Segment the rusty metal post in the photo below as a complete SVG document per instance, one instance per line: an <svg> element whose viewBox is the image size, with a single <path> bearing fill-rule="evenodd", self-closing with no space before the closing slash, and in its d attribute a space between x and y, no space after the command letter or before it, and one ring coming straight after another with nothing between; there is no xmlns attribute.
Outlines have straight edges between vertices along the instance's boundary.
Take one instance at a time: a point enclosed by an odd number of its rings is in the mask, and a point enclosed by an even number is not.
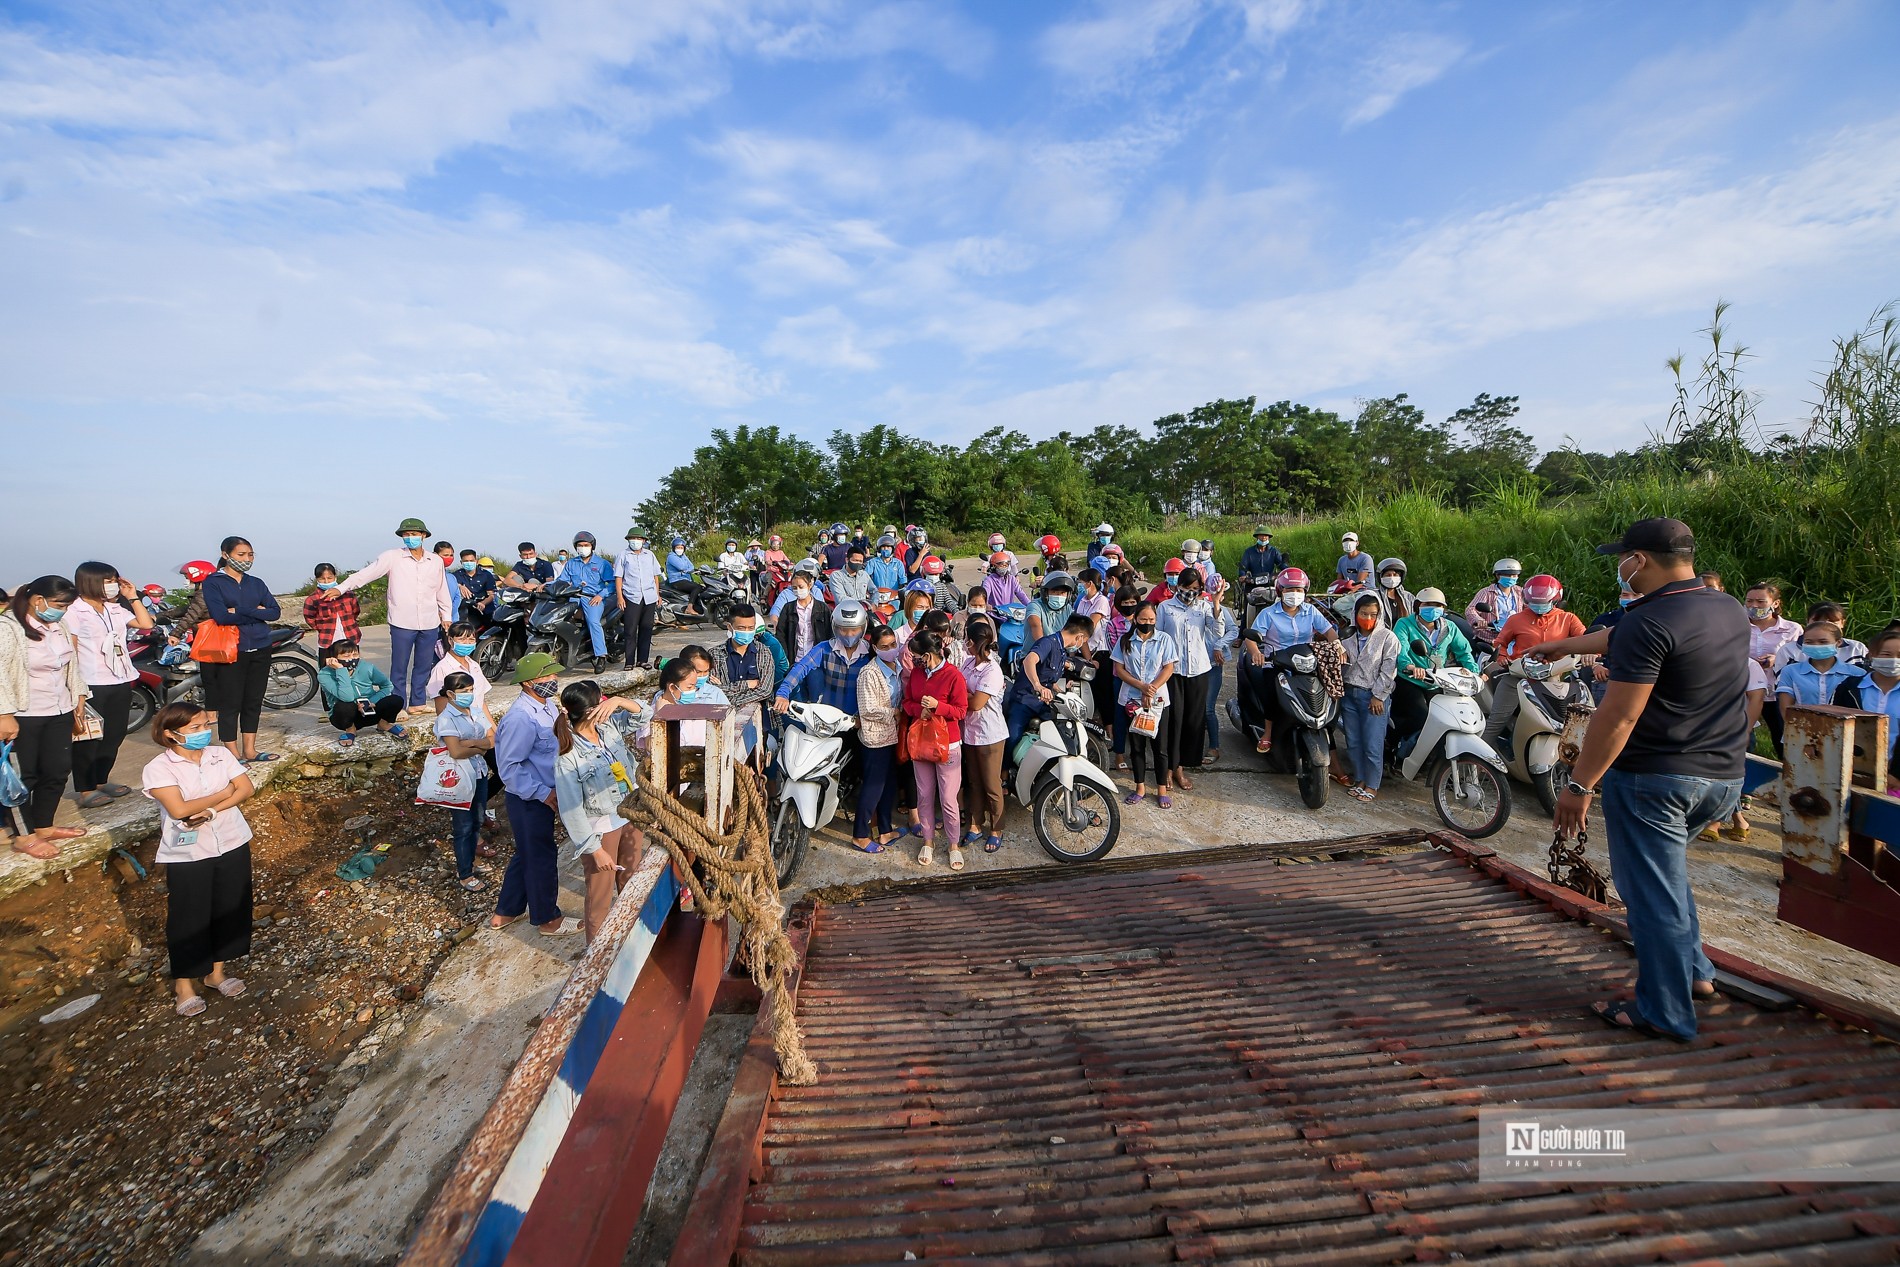
<svg viewBox="0 0 1900 1267"><path fill-rule="evenodd" d="M1783 849L1784 860L1826 877L1838 876L1848 830L1855 720L1862 714L1830 706L1793 706L1786 711L1784 735L1785 766L1781 791Z"/></svg>
<svg viewBox="0 0 1900 1267"><path fill-rule="evenodd" d="M737 750L735 710L721 705L662 703L656 708L648 749L647 776L651 786L663 787L676 796L680 793L682 761L689 749L703 752L704 820L711 831L723 834L735 799L733 755Z"/></svg>

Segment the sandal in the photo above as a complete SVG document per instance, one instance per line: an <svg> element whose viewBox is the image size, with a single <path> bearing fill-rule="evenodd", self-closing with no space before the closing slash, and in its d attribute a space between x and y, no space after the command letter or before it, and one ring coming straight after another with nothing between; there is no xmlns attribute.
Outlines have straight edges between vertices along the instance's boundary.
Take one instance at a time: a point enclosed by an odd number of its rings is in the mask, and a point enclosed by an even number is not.
<svg viewBox="0 0 1900 1267"><path fill-rule="evenodd" d="M862 844L853 841L853 847L863 853L872 854L882 852L885 846L883 842L876 840L870 840Z"/></svg>
<svg viewBox="0 0 1900 1267"><path fill-rule="evenodd" d="M986 853L994 853L1000 850L1002 846L1002 838L998 835L993 834L986 837L983 848Z"/></svg>
<svg viewBox="0 0 1900 1267"><path fill-rule="evenodd" d="M1203 767L1210 767L1214 765L1218 759L1218 750L1212 750L1205 754L1201 763Z"/></svg>
<svg viewBox="0 0 1900 1267"><path fill-rule="evenodd" d="M933 857L932 845L927 843L918 851L917 860L918 865L926 867L932 865Z"/></svg>
<svg viewBox="0 0 1900 1267"><path fill-rule="evenodd" d="M1351 788L1355 786L1354 782L1351 778L1335 771L1329 773L1329 778L1334 782L1344 787Z"/></svg>
<svg viewBox="0 0 1900 1267"><path fill-rule="evenodd" d="M279 754L271 752L260 752L248 760L251 763L266 763L279 759Z"/></svg>
<svg viewBox="0 0 1900 1267"><path fill-rule="evenodd" d="M963 837L962 844L967 845L978 843L983 839L983 833L976 831L970 831Z"/></svg>
<svg viewBox="0 0 1900 1267"><path fill-rule="evenodd" d="M1182 772L1177 770L1173 777L1174 785L1177 789L1185 791L1193 789L1193 782Z"/></svg>
<svg viewBox="0 0 1900 1267"><path fill-rule="evenodd" d="M1138 791L1129 791L1123 798L1123 804L1132 806L1140 803L1143 799L1143 794Z"/></svg>
<svg viewBox="0 0 1900 1267"><path fill-rule="evenodd" d="M108 796L101 790L92 790L81 795L78 799L77 803L80 808L97 808L107 806L112 803L112 798Z"/></svg>
<svg viewBox="0 0 1900 1267"><path fill-rule="evenodd" d="M1657 1029L1643 1019L1636 1011L1634 999L1617 999L1613 1000L1600 1000L1590 1005L1590 1013L1612 1027L1632 1031L1653 1037L1665 1039L1681 1044L1687 1044L1693 1040Z"/></svg>
<svg viewBox="0 0 1900 1267"><path fill-rule="evenodd" d="M117 799L130 794L132 790L129 786L115 783L108 783L97 789L110 798Z"/></svg>
<svg viewBox="0 0 1900 1267"><path fill-rule="evenodd" d="M180 1017L193 1017L203 1014L206 1009L206 1003L203 997L198 995L193 995L188 998L175 1001L174 1010Z"/></svg>
<svg viewBox="0 0 1900 1267"><path fill-rule="evenodd" d="M949 848L948 855L949 868L953 871L961 871L964 867L964 859L960 848L954 845Z"/></svg>
<svg viewBox="0 0 1900 1267"><path fill-rule="evenodd" d="M479 843L476 847L476 853L478 857L490 858L494 858L498 856L497 850L491 845L485 843Z"/></svg>
<svg viewBox="0 0 1900 1267"><path fill-rule="evenodd" d="M1375 799L1376 793L1363 785L1354 785L1348 788L1348 794L1361 802L1370 803Z"/></svg>
<svg viewBox="0 0 1900 1267"><path fill-rule="evenodd" d="M59 847L48 842L30 836L26 837L15 837L11 846L14 851L37 860L48 861L58 858L61 852Z"/></svg>
<svg viewBox="0 0 1900 1267"><path fill-rule="evenodd" d="M1734 842L1744 842L1748 840L1750 835L1750 827L1747 823L1738 826L1723 827L1718 833L1721 838Z"/></svg>
<svg viewBox="0 0 1900 1267"><path fill-rule="evenodd" d="M213 986L223 997L234 998L243 995L247 988L243 978L227 977Z"/></svg>
<svg viewBox="0 0 1900 1267"><path fill-rule="evenodd" d="M499 930L507 927L526 918L526 911L510 918L498 914L492 915L489 924L489 928Z"/></svg>
<svg viewBox="0 0 1900 1267"><path fill-rule="evenodd" d="M406 736L407 732L404 726L399 724L392 725L386 733L390 738L402 738Z"/></svg>
<svg viewBox="0 0 1900 1267"><path fill-rule="evenodd" d="M477 892L486 888L486 882L480 877L475 874L461 879L459 883L461 888L470 892Z"/></svg>
<svg viewBox="0 0 1900 1267"><path fill-rule="evenodd" d="M354 747L356 743L356 738L354 734L343 734L337 741L339 747L345 749L349 749Z"/></svg>
<svg viewBox="0 0 1900 1267"><path fill-rule="evenodd" d="M1172 808L1172 799L1164 792L1158 794L1157 799L1158 805L1164 809Z"/></svg>
<svg viewBox="0 0 1900 1267"><path fill-rule="evenodd" d="M1256 744L1256 752L1263 755L1270 753L1272 746L1272 740L1264 735Z"/></svg>
<svg viewBox="0 0 1900 1267"><path fill-rule="evenodd" d="M554 922L552 927L537 927L537 932L541 935L547 937L563 937L582 931L583 924L579 919L569 916L564 916Z"/></svg>

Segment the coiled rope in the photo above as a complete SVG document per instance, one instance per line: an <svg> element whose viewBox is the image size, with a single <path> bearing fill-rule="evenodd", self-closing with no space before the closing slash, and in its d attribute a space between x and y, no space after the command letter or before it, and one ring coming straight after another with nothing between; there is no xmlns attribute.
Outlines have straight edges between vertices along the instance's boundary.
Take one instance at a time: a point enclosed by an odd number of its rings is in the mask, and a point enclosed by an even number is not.
<svg viewBox="0 0 1900 1267"><path fill-rule="evenodd" d="M736 765L733 772L738 804L732 832L718 833L665 788L652 786L643 767L637 771L635 788L623 804L620 813L668 852L692 894L699 914L711 920L734 916L742 923L741 951L751 978L772 1010L774 1046L781 1078L790 1085L811 1085L817 1081L817 1069L804 1050L788 985L796 960L783 926L784 912L771 853L762 777L746 766Z"/></svg>

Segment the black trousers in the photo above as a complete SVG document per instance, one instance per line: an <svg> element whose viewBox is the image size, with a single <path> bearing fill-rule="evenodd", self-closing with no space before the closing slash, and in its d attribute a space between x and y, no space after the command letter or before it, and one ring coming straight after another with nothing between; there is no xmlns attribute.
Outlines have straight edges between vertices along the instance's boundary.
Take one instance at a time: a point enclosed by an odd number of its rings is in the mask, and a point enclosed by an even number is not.
<svg viewBox="0 0 1900 1267"><path fill-rule="evenodd" d="M75 790L80 793L90 792L112 781L111 773L127 730L133 687L132 682L94 687L88 703L103 719L104 734L101 739L74 743L72 754L72 777Z"/></svg>
<svg viewBox="0 0 1900 1267"><path fill-rule="evenodd" d="M228 744L236 741L240 733L253 734L257 732L264 696L267 688L270 652L268 647L239 652L236 662L228 665L207 663L200 665L206 705L217 717L219 741Z"/></svg>
<svg viewBox="0 0 1900 1267"><path fill-rule="evenodd" d="M1105 649L1092 654L1097 673L1091 684L1094 719L1106 731L1111 728L1112 716L1117 707L1116 699L1120 682L1114 675L1110 650Z"/></svg>
<svg viewBox="0 0 1900 1267"><path fill-rule="evenodd" d="M658 607L658 603L630 602L626 606L623 617L626 664L629 668L646 663L651 657L651 646Z"/></svg>
<svg viewBox="0 0 1900 1267"><path fill-rule="evenodd" d="M70 711L56 715L42 716L15 715L20 730L13 747L29 797L24 806L26 829L29 833L53 825L58 806L73 765L72 728L75 714Z"/></svg>
<svg viewBox="0 0 1900 1267"><path fill-rule="evenodd" d="M192 862L167 864L168 907L166 933L172 976L197 979L210 973L214 963L226 962L249 954L252 922L252 861L249 843L216 857Z"/></svg>
<svg viewBox="0 0 1900 1267"><path fill-rule="evenodd" d="M1162 714L1162 726L1167 736L1165 743L1166 754L1173 759L1174 768L1199 768L1202 764L1205 752L1206 728L1205 716L1207 693L1213 677L1211 671L1189 677L1177 672L1168 680L1169 706Z"/></svg>
<svg viewBox="0 0 1900 1267"><path fill-rule="evenodd" d="M352 731L381 722L394 722L404 705L400 696L393 693L374 703L372 714L364 714L356 701L342 701L335 704L330 711L329 718L332 725L340 731Z"/></svg>

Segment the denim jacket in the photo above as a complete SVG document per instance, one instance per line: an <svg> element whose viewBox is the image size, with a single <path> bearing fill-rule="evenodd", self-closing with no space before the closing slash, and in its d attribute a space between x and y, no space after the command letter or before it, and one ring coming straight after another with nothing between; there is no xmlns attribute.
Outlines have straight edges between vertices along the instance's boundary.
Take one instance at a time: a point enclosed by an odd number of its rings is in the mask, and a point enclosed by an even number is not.
<svg viewBox="0 0 1900 1267"><path fill-rule="evenodd" d="M577 857L600 848L601 837L626 823L618 809L631 790L635 764L622 733L610 722L598 727L599 743L590 742L577 732L573 733L571 750L557 759L555 770L555 790L561 816ZM618 764L627 782L614 773L614 764Z"/></svg>

